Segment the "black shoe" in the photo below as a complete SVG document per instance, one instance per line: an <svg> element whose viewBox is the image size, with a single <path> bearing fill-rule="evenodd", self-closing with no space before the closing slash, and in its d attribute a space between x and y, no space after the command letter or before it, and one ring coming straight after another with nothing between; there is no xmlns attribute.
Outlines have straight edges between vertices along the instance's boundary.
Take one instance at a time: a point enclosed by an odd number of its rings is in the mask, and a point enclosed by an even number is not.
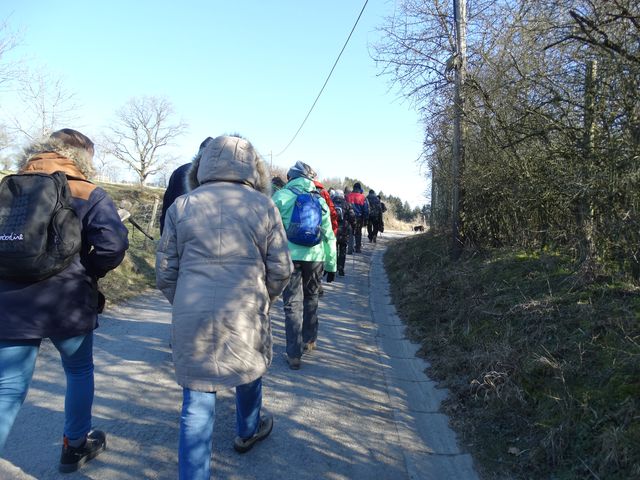
<svg viewBox="0 0 640 480"><path fill-rule="evenodd" d="M301 362L300 358L289 357L286 353L283 353L283 355L288 364L290 369L293 370L299 370L301 366Z"/></svg>
<svg viewBox="0 0 640 480"><path fill-rule="evenodd" d="M355 253L361 253L361 248L356 248L355 251Z"/></svg>
<svg viewBox="0 0 640 480"><path fill-rule="evenodd" d="M72 447L68 445L68 441L66 437L63 440L63 447L59 467L59 471L63 473L68 473L76 471L87 462L94 458L106 449L106 435L103 431L97 430L92 430L87 436L85 443L79 447Z"/></svg>
<svg viewBox="0 0 640 480"><path fill-rule="evenodd" d="M343 269L338 269L338 275L341 276L345 276L345 273Z"/></svg>

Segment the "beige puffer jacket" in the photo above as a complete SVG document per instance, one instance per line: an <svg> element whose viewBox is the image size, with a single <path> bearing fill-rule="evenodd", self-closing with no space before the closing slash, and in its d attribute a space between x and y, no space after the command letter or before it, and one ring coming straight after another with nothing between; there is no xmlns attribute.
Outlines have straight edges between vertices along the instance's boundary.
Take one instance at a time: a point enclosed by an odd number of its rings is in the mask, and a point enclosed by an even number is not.
<svg viewBox="0 0 640 480"><path fill-rule="evenodd" d="M221 136L210 141L195 157L189 175L190 192L177 198L167 212L164 231L157 250L156 265L157 286L172 304L172 345L177 383L192 390L211 392L248 383L263 375L271 362L272 354L271 326L268 312L271 303L280 295L287 284L293 268L288 249L285 231L278 211L270 197L270 175L256 151L247 140L232 136Z"/></svg>

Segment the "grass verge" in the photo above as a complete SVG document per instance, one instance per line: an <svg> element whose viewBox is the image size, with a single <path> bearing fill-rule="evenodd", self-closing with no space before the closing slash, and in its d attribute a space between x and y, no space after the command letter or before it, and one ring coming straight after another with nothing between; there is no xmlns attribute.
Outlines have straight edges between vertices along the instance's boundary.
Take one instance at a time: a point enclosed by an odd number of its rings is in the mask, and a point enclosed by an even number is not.
<svg viewBox="0 0 640 480"><path fill-rule="evenodd" d="M420 353L429 360L431 367L428 373L452 392L443 406L463 444L471 451L483 478L549 479L640 479L640 290L635 286L610 276L601 276L587 283L577 274L570 258L556 252L530 252L502 249L482 254L467 252L461 260L454 262L448 256L448 238L428 233L399 240L390 246L385 256L385 265L390 281L394 303L401 317L407 322L409 335L422 345Z"/></svg>
<svg viewBox="0 0 640 480"><path fill-rule="evenodd" d="M129 230L129 240L130 246L123 261L119 267L109 273L99 281L99 288L106 295L107 305L118 304L130 298L141 294L150 289L155 288L155 254L156 242L159 238L159 230L157 224L152 228L151 234L155 241L149 240L129 222L125 221L125 224ZM99 183L99 186L106 190L112 198L118 207L124 200L133 206L129 207L134 218L140 219L147 215L157 198L162 196L156 189L133 187L129 185L105 184ZM143 225L146 229L148 222L144 221Z"/></svg>

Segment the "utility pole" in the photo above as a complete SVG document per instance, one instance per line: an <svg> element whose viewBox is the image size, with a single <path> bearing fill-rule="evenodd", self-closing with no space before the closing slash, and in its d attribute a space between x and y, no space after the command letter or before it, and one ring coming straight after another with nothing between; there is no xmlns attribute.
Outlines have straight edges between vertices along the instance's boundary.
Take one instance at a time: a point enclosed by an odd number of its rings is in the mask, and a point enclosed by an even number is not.
<svg viewBox="0 0 640 480"><path fill-rule="evenodd" d="M436 205L438 200L437 196L436 183L436 166L432 164L431 171L431 194L430 217L429 226L432 231L435 231L438 226L436 226Z"/></svg>
<svg viewBox="0 0 640 480"><path fill-rule="evenodd" d="M464 89L467 63L466 58L466 27L467 17L466 0L454 0L454 12L456 51L454 55L455 81L454 106L454 119L452 173L452 243L451 256L455 259L460 257L464 245L463 230L462 211L464 196L464 190L462 186L462 177L465 161L465 139L464 108L465 98Z"/></svg>
<svg viewBox="0 0 640 480"><path fill-rule="evenodd" d="M580 173L580 181L581 189L579 193L576 218L579 238L578 245L579 261L588 267L595 255L595 221L591 202L590 193L588 189L589 175L593 159L595 124L595 110L596 90L598 71L598 65L596 60L589 60L586 66L584 105L584 129L582 145L583 158Z"/></svg>

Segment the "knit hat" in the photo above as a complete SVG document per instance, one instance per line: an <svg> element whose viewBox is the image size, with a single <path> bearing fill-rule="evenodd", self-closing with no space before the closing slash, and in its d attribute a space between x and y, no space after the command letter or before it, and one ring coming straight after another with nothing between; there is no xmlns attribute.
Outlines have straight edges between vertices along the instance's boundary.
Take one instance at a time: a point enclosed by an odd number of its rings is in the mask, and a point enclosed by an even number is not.
<svg viewBox="0 0 640 480"><path fill-rule="evenodd" d="M339 189L336 189L332 191L331 196L332 198L336 197L337 198L344 198L344 193L343 191Z"/></svg>
<svg viewBox="0 0 640 480"><path fill-rule="evenodd" d="M312 180L316 177L316 173L310 166L303 162L297 161L294 166L290 168L287 174L287 178L290 180L301 177L306 178Z"/></svg>

